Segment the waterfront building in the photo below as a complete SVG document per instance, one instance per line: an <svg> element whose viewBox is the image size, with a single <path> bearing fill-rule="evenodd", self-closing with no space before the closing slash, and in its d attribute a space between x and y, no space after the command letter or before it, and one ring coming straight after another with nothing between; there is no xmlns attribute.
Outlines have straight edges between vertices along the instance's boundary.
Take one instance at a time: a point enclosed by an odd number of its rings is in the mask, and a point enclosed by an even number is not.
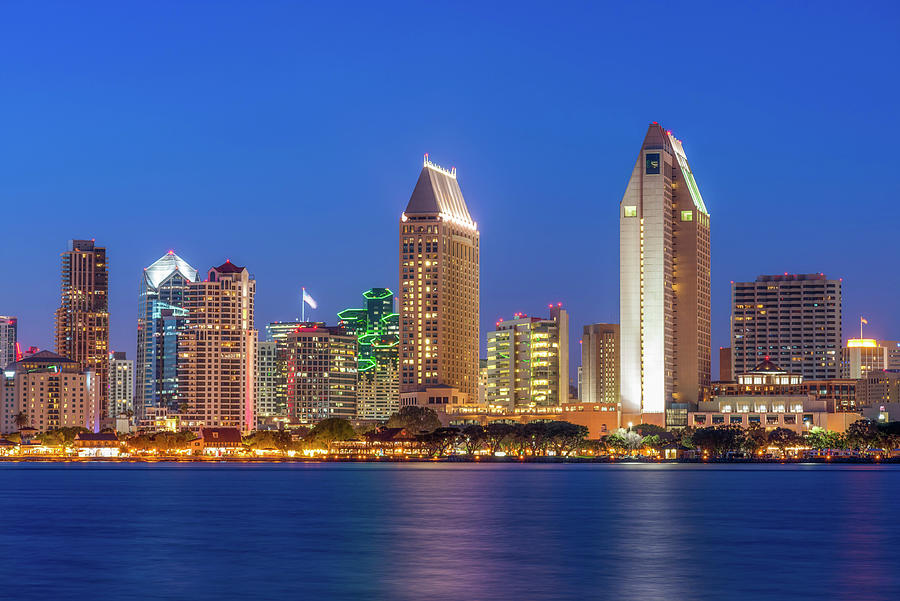
<svg viewBox="0 0 900 601"><path fill-rule="evenodd" d="M104 419L114 417L108 405L108 361L109 339L108 284L108 267L106 249L95 245L95 240L69 240L67 251L61 253L61 303L55 314L55 331L56 353L77 362L82 370L91 372L98 381L98 391L100 398L101 415Z"/></svg>
<svg viewBox="0 0 900 601"><path fill-rule="evenodd" d="M185 329L188 311L184 304L188 286L199 279L197 270L171 250L143 270L140 287L137 336L135 412L139 420L147 409L164 409L173 413L178 411L181 403L178 386L178 341Z"/></svg>
<svg viewBox="0 0 900 601"><path fill-rule="evenodd" d="M278 342L273 340L259 341L257 347L257 359L255 383L256 387L254 416L255 415L257 429L273 425L277 418L286 416L286 403L284 397L279 397L278 393L280 380L278 366Z"/></svg>
<svg viewBox="0 0 900 601"><path fill-rule="evenodd" d="M686 426L687 409L706 397L710 382L711 360L710 276L710 218L680 141L654 121L649 127L619 208L620 229L620 395L624 413L641 417L641 421L671 426Z"/></svg>
<svg viewBox="0 0 900 601"><path fill-rule="evenodd" d="M40 433L66 427L84 427L94 432L99 431L101 419L101 379L89 370L83 370L79 362L48 351L40 351L6 367L0 383L4 390L0 394L3 399L3 413L0 425L4 434L21 429L16 423L16 415L23 414L25 426L33 427Z"/></svg>
<svg viewBox="0 0 900 601"><path fill-rule="evenodd" d="M358 378L356 418L366 420L385 420L399 410L399 316L394 310L394 300L392 291L386 288L373 288L363 292L364 308L350 308L337 313L341 324L348 333L357 337L358 345L357 366Z"/></svg>
<svg viewBox="0 0 900 601"><path fill-rule="evenodd" d="M584 326L581 345L580 392L579 400L589 403L618 403L620 398L619 378L620 374L620 359L619 350L620 332L618 324L598 323Z"/></svg>
<svg viewBox="0 0 900 601"><path fill-rule="evenodd" d="M568 314L560 305L550 305L550 318L531 317L517 312L512 319L501 320L496 323L496 329L487 335L487 380L485 388L485 403L489 407L511 410L518 407L557 406L568 401L569 392L568 369Z"/></svg>
<svg viewBox="0 0 900 601"><path fill-rule="evenodd" d="M310 426L326 418L355 419L357 411L357 340L355 335L348 333L342 326L330 327L322 323L305 323L295 328L286 338L287 358L287 411L293 423Z"/></svg>
<svg viewBox="0 0 900 601"><path fill-rule="evenodd" d="M466 397L467 403L476 401L479 360L479 287L480 238L476 223L470 216L457 179L456 169L444 169L429 161L426 154L421 173L399 224L400 336L400 392L414 392L429 386L444 385L453 387Z"/></svg>
<svg viewBox="0 0 900 601"><path fill-rule="evenodd" d="M858 338L848 340L846 346L842 349L841 364L841 378L861 379L867 377L870 373L887 370L900 370L900 342Z"/></svg>
<svg viewBox="0 0 900 601"><path fill-rule="evenodd" d="M877 371L873 370L859 380L856 390L856 403L858 407L865 408L878 407L884 405L900 403L900 371Z"/></svg>
<svg viewBox="0 0 900 601"><path fill-rule="evenodd" d="M231 427L249 431L255 427L254 408L257 332L254 328L254 303L256 282L247 269L227 261L222 265L210 269L206 280L189 283L185 291L185 307L188 311L183 332L178 341L178 387L181 405L180 412L194 422L210 427Z"/></svg>
<svg viewBox="0 0 900 601"><path fill-rule="evenodd" d="M841 317L842 281L829 279L823 274L802 274L762 275L752 282L732 282L732 374L746 373L767 356L793 373L800 373L807 379L837 379L840 375L842 323Z"/></svg>
<svg viewBox="0 0 900 601"><path fill-rule="evenodd" d="M127 359L125 352L109 352L109 396L110 416L116 419L124 417L131 418L134 414L134 361Z"/></svg>
<svg viewBox="0 0 900 601"><path fill-rule="evenodd" d="M0 316L0 370L17 360L17 318L10 316Z"/></svg>

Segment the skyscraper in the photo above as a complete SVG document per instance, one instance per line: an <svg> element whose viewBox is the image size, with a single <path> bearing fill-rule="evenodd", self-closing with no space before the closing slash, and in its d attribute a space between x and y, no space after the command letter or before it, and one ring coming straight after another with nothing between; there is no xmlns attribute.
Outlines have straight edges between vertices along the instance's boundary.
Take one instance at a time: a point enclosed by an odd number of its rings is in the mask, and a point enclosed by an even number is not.
<svg viewBox="0 0 900 601"><path fill-rule="evenodd" d="M341 323L358 341L358 363L357 418L362 419L385 420L399 410L399 315L394 312L393 292L386 288L372 288L363 293L365 307L346 309L338 313Z"/></svg>
<svg viewBox="0 0 900 601"><path fill-rule="evenodd" d="M256 283L246 268L227 262L209 270L206 281L191 282L186 289L185 307L188 311L185 329L178 343L178 389L184 413L196 423L211 427L236 427L248 432L255 427L253 412L254 406L257 332L254 328L254 301Z"/></svg>
<svg viewBox="0 0 900 601"><path fill-rule="evenodd" d="M790 373L802 374L806 380L837 379L840 375L842 324L841 316L842 298L842 281L830 280L823 274L760 275L754 282L732 282L732 346L733 376L749 372L767 357Z"/></svg>
<svg viewBox="0 0 900 601"><path fill-rule="evenodd" d="M900 342L859 338L848 340L846 346L842 349L841 378L861 379L867 377L870 373L888 370L900 370Z"/></svg>
<svg viewBox="0 0 900 601"><path fill-rule="evenodd" d="M134 411L134 361L127 359L125 352L110 352L109 363L109 400L111 417L127 417Z"/></svg>
<svg viewBox="0 0 900 601"><path fill-rule="evenodd" d="M288 410L293 422L310 426L326 418L338 418L353 419L356 415L357 367L357 343L356 336L347 332L342 326L328 327L321 323L307 323L298 327L287 336L287 398Z"/></svg>
<svg viewBox="0 0 900 601"><path fill-rule="evenodd" d="M598 323L584 326L581 347L582 359L581 386L581 401L587 403L618 403L620 398L619 378L620 374L619 340L620 334L618 324Z"/></svg>
<svg viewBox="0 0 900 601"><path fill-rule="evenodd" d="M516 313L513 318L497 322L495 331L489 332L487 338L487 380L485 386L485 403L491 407L512 411L517 408L536 407L557 407L569 401L568 344L568 313L558 305L551 305L551 315L548 320Z"/></svg>
<svg viewBox="0 0 900 601"><path fill-rule="evenodd" d="M97 379L100 398L100 419L114 417L108 406L108 363L109 329L108 296L108 267L105 247L96 246L94 240L70 240L66 252L61 253L61 304L55 315L55 337L57 353L78 363L82 369L91 371Z"/></svg>
<svg viewBox="0 0 900 601"><path fill-rule="evenodd" d="M10 316L0 316L0 369L1 369L17 360L16 346L17 344L17 318Z"/></svg>
<svg viewBox="0 0 900 601"><path fill-rule="evenodd" d="M179 409L178 374L178 338L184 330L188 311L185 307L185 294L190 283L198 281L198 271L171 250L143 270L140 288L136 362L136 376L138 380L135 398L135 411L140 419L145 407L163 408L176 413Z"/></svg>
<svg viewBox="0 0 900 601"><path fill-rule="evenodd" d="M426 154L423 167L406 209L401 215L399 248L400 312L400 392L422 391L428 386L440 385L455 387L465 398L462 402L474 403L477 398L479 359L479 234L476 222L471 218L457 180L456 168L444 169L429 161Z"/></svg>
<svg viewBox="0 0 900 601"><path fill-rule="evenodd" d="M278 366L278 342L271 340L257 342L257 358L255 382L256 389L254 414L257 428L273 425L274 419L278 417L286 417L284 397L279 397L278 393L280 380Z"/></svg>
<svg viewBox="0 0 900 601"><path fill-rule="evenodd" d="M710 218L680 141L654 121L649 127L620 206L620 380L622 411L627 414L645 414L647 419L673 426L686 424L686 410L704 398L709 388L711 364L710 281Z"/></svg>

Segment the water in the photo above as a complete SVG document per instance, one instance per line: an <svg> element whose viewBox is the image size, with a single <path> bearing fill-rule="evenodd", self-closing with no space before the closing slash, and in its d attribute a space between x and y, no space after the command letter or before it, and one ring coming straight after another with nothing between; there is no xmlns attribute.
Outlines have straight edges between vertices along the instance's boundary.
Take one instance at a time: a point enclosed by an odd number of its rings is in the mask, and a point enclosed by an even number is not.
<svg viewBox="0 0 900 601"><path fill-rule="evenodd" d="M0 463L0 599L188 599L192 601L246 599L394 599L398 600L691 599L900 599L900 466L879 466L346 464L42 464Z"/></svg>

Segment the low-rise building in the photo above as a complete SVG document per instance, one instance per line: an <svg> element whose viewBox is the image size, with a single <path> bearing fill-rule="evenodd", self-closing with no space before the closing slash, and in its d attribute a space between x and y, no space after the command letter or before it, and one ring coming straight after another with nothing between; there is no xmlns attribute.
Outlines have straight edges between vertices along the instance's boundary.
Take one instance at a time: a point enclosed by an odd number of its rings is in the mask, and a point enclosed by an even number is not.
<svg viewBox="0 0 900 601"><path fill-rule="evenodd" d="M243 450L243 442L241 432L238 428L220 427L204 427L200 429L200 436L191 443L194 450L200 450L203 454L220 456L234 454Z"/></svg>
<svg viewBox="0 0 900 601"><path fill-rule="evenodd" d="M99 433L78 433L74 440L74 446L77 450L79 456L88 457L118 457L120 454L120 449L121 443L116 434L111 432L101 432Z"/></svg>

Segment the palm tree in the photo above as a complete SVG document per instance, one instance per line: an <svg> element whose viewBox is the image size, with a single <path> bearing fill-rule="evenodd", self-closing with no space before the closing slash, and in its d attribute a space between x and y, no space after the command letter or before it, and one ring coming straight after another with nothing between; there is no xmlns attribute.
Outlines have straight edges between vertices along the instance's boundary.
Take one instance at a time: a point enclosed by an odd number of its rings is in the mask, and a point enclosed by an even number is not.
<svg viewBox="0 0 900 601"><path fill-rule="evenodd" d="M27 426L29 420L27 414L23 411L21 411L14 417L16 428L21 429Z"/></svg>

